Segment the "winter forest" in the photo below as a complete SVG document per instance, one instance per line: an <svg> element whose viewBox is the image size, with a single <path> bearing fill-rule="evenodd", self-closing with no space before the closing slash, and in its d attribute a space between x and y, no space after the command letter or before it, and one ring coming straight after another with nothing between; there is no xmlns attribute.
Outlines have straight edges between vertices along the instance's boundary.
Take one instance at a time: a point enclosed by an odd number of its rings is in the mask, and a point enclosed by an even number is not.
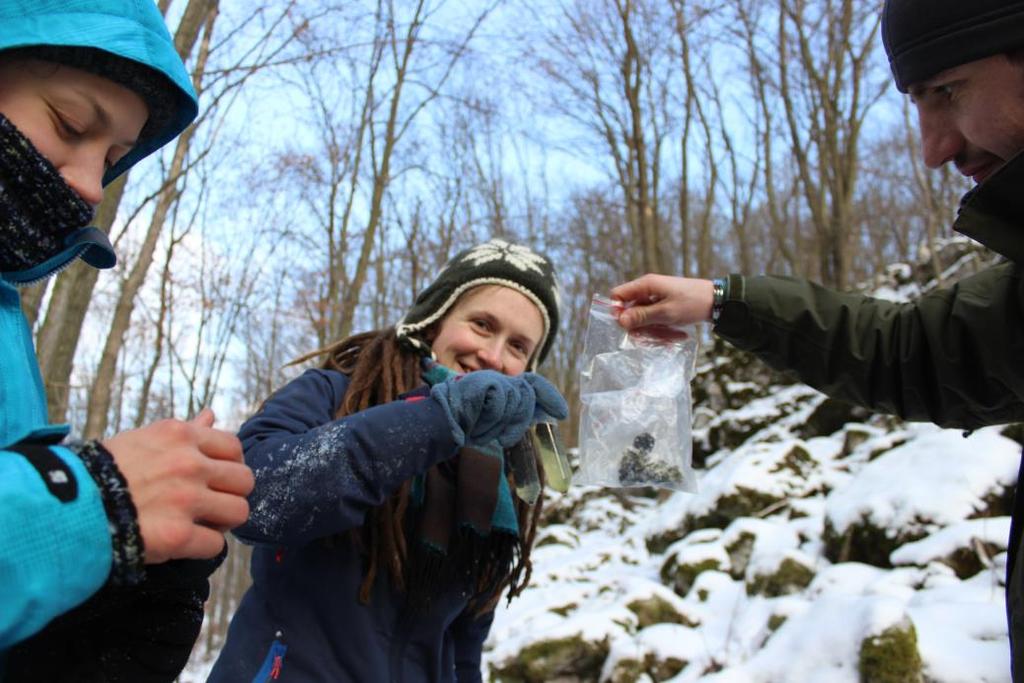
<svg viewBox="0 0 1024 683"><path fill-rule="evenodd" d="M952 239L949 225L967 182L953 172L923 167L912 106L892 85L880 37L879 0L184 0L158 0L201 98L200 119L174 143L109 187L96 219L119 251L116 270L99 272L77 263L43 286L23 289L23 307L33 326L53 422L68 422L77 436L93 438L213 406L221 428L234 429L274 390L302 370L288 362L349 333L392 325L449 255L491 236L521 241L553 256L564 288L564 323L544 372L577 408L579 366L590 296L648 271L710 277L732 272L794 274L840 288L883 289L896 298L957 278L964 260L991 257ZM580 490L548 495L549 518L540 535L533 588L498 617L485 656L485 677L513 681L804 681L1008 680L1002 598L996 565L1006 535L995 507L992 528L965 536L983 560L973 575L937 562L905 562L916 577L893 578L906 543L985 518L971 504L904 537L881 533L886 556L877 563L849 548L832 552L841 512L855 508L856 491L843 485L902 448L946 448L962 468L947 475L964 482L971 451L991 449L977 500L1004 479L1009 439L994 430L973 446L956 435L842 410L814 392L714 343L708 335L694 386L699 493ZM976 651L928 632L911 608L918 646L905 677L863 678L863 647L823 676L796 673L801 655L816 663L842 636L804 651L794 645L817 626L790 633L781 621L846 622L859 648L870 618L845 603L823 621L812 621L830 595L808 579L771 592L751 592L751 572L774 553L813 573L855 563L882 583L922 590L943 578L972 584L983 597ZM204 632L183 681L202 680L249 578L246 548L232 541L230 557L215 576ZM564 587L601 579L619 597L604 607ZM525 634L555 625L545 668L523 655L534 644ZM745 507L726 495L730 486L764 495ZM577 410L561 428L565 443L575 445ZM743 612L725 597L746 584ZM700 648L675 632L662 625L700 634ZM864 501L886 487L862 484Z"/></svg>

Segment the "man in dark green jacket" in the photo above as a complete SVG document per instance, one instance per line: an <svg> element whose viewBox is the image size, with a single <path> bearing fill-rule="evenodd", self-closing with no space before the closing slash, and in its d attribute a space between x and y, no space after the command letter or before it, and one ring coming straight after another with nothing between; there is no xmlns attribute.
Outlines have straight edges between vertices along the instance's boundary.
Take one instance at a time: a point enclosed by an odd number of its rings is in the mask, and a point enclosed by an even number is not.
<svg viewBox="0 0 1024 683"><path fill-rule="evenodd" d="M1024 0L886 0L883 16L883 39L898 90L910 94L918 112L925 163L936 169L949 161L978 184L964 199L953 229L984 244L1008 259L953 286L903 304L833 291L803 280L768 276L702 280L650 274L613 289L613 297L637 304L622 311L619 320L626 329L713 320L715 333L742 349L753 352L773 367L794 372L806 383L830 395L911 420L930 421L942 426L969 428L1024 420L1024 118ZM1007 563L1007 600L1013 679L1024 682L1024 562L1019 561L1024 508L1019 476Z"/></svg>

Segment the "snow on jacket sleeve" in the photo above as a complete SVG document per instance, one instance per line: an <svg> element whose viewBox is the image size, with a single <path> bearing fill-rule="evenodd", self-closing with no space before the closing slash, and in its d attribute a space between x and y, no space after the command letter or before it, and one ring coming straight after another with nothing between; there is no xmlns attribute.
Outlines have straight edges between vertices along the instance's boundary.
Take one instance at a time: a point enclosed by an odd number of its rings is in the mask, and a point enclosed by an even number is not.
<svg viewBox="0 0 1024 683"><path fill-rule="evenodd" d="M0 557L0 584L3 588L3 598L0 602L0 652L40 630L52 619L82 603L100 588L108 577L112 562L112 541L100 492L80 459L62 446L40 447L41 455L34 461L14 450L0 450L0 527L3 531L4 547ZM55 459L47 462L48 455Z"/></svg>
<svg viewBox="0 0 1024 683"><path fill-rule="evenodd" d="M250 519L234 532L241 540L252 543L298 545L361 526L366 512L379 505L406 480L455 455L457 448L442 407L432 399L396 401L338 419L334 418L349 381L343 374L328 370L309 370L270 397L259 412L244 424L239 432L247 464L254 470L256 485L250 497Z"/></svg>

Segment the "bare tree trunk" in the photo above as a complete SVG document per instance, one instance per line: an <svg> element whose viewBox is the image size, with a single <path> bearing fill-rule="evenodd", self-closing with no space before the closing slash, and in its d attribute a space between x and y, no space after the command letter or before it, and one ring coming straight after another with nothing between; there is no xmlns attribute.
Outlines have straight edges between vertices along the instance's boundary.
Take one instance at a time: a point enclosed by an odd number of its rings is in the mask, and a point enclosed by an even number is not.
<svg viewBox="0 0 1024 683"><path fill-rule="evenodd" d="M879 22L876 10L857 7L862 13L855 17L854 0L838 0L838 10L831 0L824 0L815 6L821 11L811 20L807 0L779 0L777 40L778 52L778 85L790 137L790 144L813 226L818 236L821 277L827 285L842 288L847 284L850 261L849 249L853 238L851 215L858 168L861 127L868 110L882 94L885 84L876 85L873 91L864 94L867 55L873 50ZM811 41L824 34L824 46ZM790 58L799 71L795 75L791 72ZM806 111L799 108L804 101L808 102Z"/></svg>
<svg viewBox="0 0 1024 683"><path fill-rule="evenodd" d="M32 286L22 288L19 293L20 295L21 307L28 323L30 329L34 327L39 315L39 311L49 285L49 279L42 283Z"/></svg>
<svg viewBox="0 0 1024 683"><path fill-rule="evenodd" d="M82 433L88 438L101 438L106 430L111 398L111 384L116 372L117 360L123 345L135 304L135 298L141 288L152 261L157 242L171 208L180 195L180 181L167 184L159 194L153 216L136 261L122 286L109 331L89 397L86 423ZM209 50L213 26L217 13L217 0L190 0L181 24L193 27L196 35L205 24L203 42L193 75L193 83L198 93ZM179 137L168 173L168 178L177 178L182 173L189 146L196 130L191 126ZM180 30L175 43L180 50L189 42Z"/></svg>
<svg viewBox="0 0 1024 683"><path fill-rule="evenodd" d="M66 420L70 388L70 378L74 363L74 359L83 324L98 276L99 271L81 262L76 262L56 278L46 315L37 335L37 355L39 359L47 398L48 416L51 422L60 423ZM95 222L96 227L108 234L116 216L128 176L127 172L105 188L104 198L99 207Z"/></svg>
<svg viewBox="0 0 1024 683"><path fill-rule="evenodd" d="M686 89L683 126L680 138L680 182L678 204L680 227L681 275L686 277L691 275L691 241L692 231L690 221L690 146L694 109L700 105L696 93L696 85L691 62L691 52L689 36L691 25L686 14L685 0L672 0L671 4L674 14L676 35L680 44L680 57ZM711 164L712 172L715 164ZM701 272L698 265L697 273Z"/></svg>
<svg viewBox="0 0 1024 683"><path fill-rule="evenodd" d="M664 272L661 255L666 250L660 249L655 200L651 195L652 175L652 164L647 155L644 114L640 97L645 86L644 59L640 54L631 23L633 6L631 0L616 0L616 8L620 22L624 47L621 60L623 98L628 108L629 116L628 130L623 131L628 153L627 185L623 188L626 201L627 212L634 237L639 239L641 250L640 271Z"/></svg>
<svg viewBox="0 0 1024 683"><path fill-rule="evenodd" d="M421 15L424 4L421 0L417 4L413 18L402 40L401 58L395 65L395 78L384 135L383 146L379 160L376 156L374 126L370 127L371 138L370 149L374 167L373 182L368 218L356 266L340 312L340 319L333 322L332 326L336 331L335 336L340 339L351 334L356 306L367 275L368 265L381 219L386 188L391 180L390 172L393 152L398 138L399 106L413 50L417 43L422 20ZM398 37L394 33L394 22L390 24L392 50L398 51Z"/></svg>
<svg viewBox="0 0 1024 683"><path fill-rule="evenodd" d="M767 232L771 239L771 248L778 258L789 266L791 272L803 274L800 230L787 216L780 196L777 178L775 174L774 147L776 136L766 61L757 47L757 19L743 2L736 2L738 27L745 49L752 93L761 123L758 140L761 149L764 202L764 214L767 221Z"/></svg>
<svg viewBox="0 0 1024 683"><path fill-rule="evenodd" d="M144 374L133 427L138 428L146 423L151 390L155 376L164 353L165 341L165 326L168 318L172 300L171 283L171 267L174 251L181 238L171 240L166 251L164 266L161 275L159 305L158 315L154 325L156 337L153 343L153 353L148 367Z"/></svg>
<svg viewBox="0 0 1024 683"><path fill-rule="evenodd" d="M622 204L622 214L631 247L619 258L630 260L620 266L623 275L632 276L647 271L674 271L676 239L662 227L665 220L660 211L659 187L664 143L676 126L675 108L668 105L675 75L654 69L668 59L672 38L673 16L665 11L664 3L651 0L577 0L564 8L565 27L554 27L543 36L530 41L529 49L538 69L551 84L556 108L588 129L607 157L611 177L615 180ZM686 206L681 206L682 220L686 220Z"/></svg>

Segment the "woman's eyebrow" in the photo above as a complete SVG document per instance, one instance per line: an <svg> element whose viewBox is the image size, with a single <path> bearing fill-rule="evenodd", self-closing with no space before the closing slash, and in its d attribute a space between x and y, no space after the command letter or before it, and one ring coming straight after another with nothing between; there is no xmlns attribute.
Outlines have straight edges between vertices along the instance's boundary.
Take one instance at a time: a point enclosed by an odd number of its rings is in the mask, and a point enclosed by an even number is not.
<svg viewBox="0 0 1024 683"><path fill-rule="evenodd" d="M528 334L519 332L514 332L511 334L511 338L522 343L527 347L532 350L538 343Z"/></svg>
<svg viewBox="0 0 1024 683"><path fill-rule="evenodd" d="M106 110L89 90L82 88L74 88L72 89L90 105L97 120L100 125L105 128L109 128L111 124L111 118L109 114ZM137 139L120 141L118 144L132 149L137 143Z"/></svg>

